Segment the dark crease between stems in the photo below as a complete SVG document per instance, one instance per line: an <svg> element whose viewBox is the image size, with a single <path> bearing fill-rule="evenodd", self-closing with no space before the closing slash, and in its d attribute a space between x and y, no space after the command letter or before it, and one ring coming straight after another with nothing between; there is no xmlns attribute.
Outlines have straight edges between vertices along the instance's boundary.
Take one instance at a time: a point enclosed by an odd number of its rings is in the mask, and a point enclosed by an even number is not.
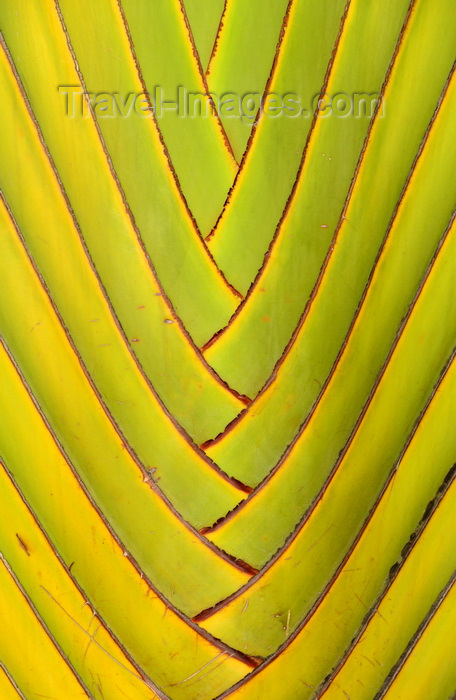
<svg viewBox="0 0 456 700"><path fill-rule="evenodd" d="M300 182L305 163L310 142L317 123L318 115L317 109L314 113L304 146L301 159L294 182L282 213L260 267L244 298L235 311L225 326L214 334L214 335L202 348L203 353L216 343L233 324L244 308L249 302L254 290L256 289L268 265L273 250L280 235L282 227L285 223L290 209L294 201ZM320 95L324 95L330 78L343 32L346 20L352 0L348 0L340 22L338 35L337 35L332 53L326 70ZM241 161L240 170L241 171L244 161ZM251 139L255 135L252 132ZM294 0L290 0L290 6L293 1Z"/></svg>
<svg viewBox="0 0 456 700"><path fill-rule="evenodd" d="M45 142L38 122L33 112L31 105L4 38L0 30L0 42L6 54L28 112L33 122L39 138L62 192L66 205L73 220L86 256L107 304L127 347L143 377L156 398L158 397L135 352L124 332L113 308L108 295L100 279L84 240L81 230L50 152ZM201 363L212 377L232 395L246 405L250 402L249 397L240 394L229 386L208 363L188 332L161 284L152 261L146 249L131 212L128 212L131 224L139 244L150 268L152 278L157 286L170 314L178 325L182 333ZM170 412L169 417L175 422L174 416Z"/></svg>
<svg viewBox="0 0 456 700"><path fill-rule="evenodd" d="M319 504L323 499L342 465L346 454L356 435L363 421L365 415L372 401L389 361L389 357L383 368L347 442L337 459L331 471L320 490L294 529L289 535L284 543L264 566L238 590L212 607L193 617L196 622L204 621L238 598L251 588L273 567L296 540L306 524L310 520ZM395 471L398 461L400 461L416 431L435 394L443 376L447 371L455 356L455 348L440 373L438 380L419 415L407 439L393 470ZM366 521L358 534L361 535L366 525Z"/></svg>
<svg viewBox="0 0 456 700"><path fill-rule="evenodd" d="M98 123L94 115L92 107L89 101L88 108L111 173L124 204L125 209L142 250L149 265L153 278L156 282L173 317L177 322L184 335L199 358L204 362L204 367L210 367L188 332L163 288L151 259L147 251L113 164ZM163 410L176 428L197 452L201 457L205 454L182 427L167 408L151 384L138 361L137 365ZM151 108L149 95L135 51L127 20L120 0L116 0L138 76L148 101L149 108ZM83 90L87 93L86 87L59 4L59 0L54 0L57 12L67 43L77 73ZM122 327L110 303L109 298L99 278L89 254L78 225L77 228L87 256L94 271L117 324L128 347L130 346ZM198 228L191 214L188 209L189 215L194 225L194 229L206 252L226 284L235 296L243 298L241 294L226 280L223 274L219 269L211 253L202 239ZM234 396L246 405L251 399L230 388L227 382L221 379L216 371L211 368L211 374ZM244 491L249 488L237 481L233 481L211 460L207 463L221 476ZM152 109L152 114L157 133L164 150L165 156L170 164L170 159L154 114ZM44 142L37 122L33 117L39 132L40 140ZM68 199L68 205L75 222L76 218L71 210ZM67 199L63 186L59 180L59 184ZM51 158L48 153L53 168L57 171ZM180 185L176 180L176 185L180 193ZM131 355L137 358L132 350ZM188 208L184 198L185 206Z"/></svg>
<svg viewBox="0 0 456 700"><path fill-rule="evenodd" d="M275 365L271 374L259 392L252 400L251 404L228 424L224 431L213 439L203 444L204 449L220 442L230 433L235 426L243 420L247 411L251 410L269 387L277 380L277 376L291 351L311 311L314 302L322 285L326 272L332 258L344 220L348 222L345 216L356 189L357 181L371 138L375 122L380 106L380 101L377 105L355 168L353 177L335 230L316 282L290 340ZM407 177L406 183L394 208L387 230L376 257L356 311L340 350L334 362L331 370L311 410L315 408L324 392L328 382L334 373L342 353L348 341L368 290L378 262L403 199L417 162L421 154L432 126L436 118L449 84L454 67L453 67L422 140ZM380 93L383 97L393 70L413 8L416 0L412 0L404 23ZM289 447L292 447L300 433L301 427L294 440Z"/></svg>
<svg viewBox="0 0 456 700"><path fill-rule="evenodd" d="M194 623L191 619L172 604L153 584L132 555L123 544L116 532L111 525L103 512L92 497L79 473L70 460L54 431L51 425L48 421L9 349L3 339L0 336L0 344L4 349L16 371L21 382L58 450L62 456L68 468L90 504L99 517L102 523L118 546L121 553L130 563L137 573L146 583L153 594L176 616L214 646L224 651L228 651L234 657L251 666L256 665L256 660L228 646ZM222 559L226 557L217 552ZM192 529L185 522L185 527ZM198 533L195 534L201 539Z"/></svg>
<svg viewBox="0 0 456 700"><path fill-rule="evenodd" d="M134 660L107 623L88 599L88 597L71 571L71 567L66 564L41 523L35 512L25 497L22 491L19 487L13 475L5 463L0 458L0 463L19 496L30 514L36 526L44 537L52 552L63 568L74 586L78 591L83 599L88 602L93 613L105 629L108 634L124 655L136 670L138 674L138 678L146 683L155 692L161 697L160 692L154 685L152 680L144 673ZM163 695L163 700L166 700Z"/></svg>
<svg viewBox="0 0 456 700"><path fill-rule="evenodd" d="M335 584L338 576L342 573L344 567L371 520L374 516L379 502L391 482L394 478L398 467L416 431L438 388L441 380L439 380L432 395L410 434L399 458L390 472L389 476L361 529L335 572L301 622L282 645L270 656L264 659L253 672L226 691L218 696L215 700L221 700L225 698L252 678L260 673L283 653L303 630L322 602L324 598ZM406 553L397 564L396 568L393 566L385 586L369 608L357 633L345 651L342 659L332 671L330 678L326 679L318 689L318 697L336 675L363 634L369 622L378 611L378 607L386 596L392 584L400 573L411 552L417 545L427 525L436 511L443 498L456 478L456 465L454 465L444 479L440 488L413 533L413 537L405 544ZM455 357L454 350L452 356L445 369L443 375Z"/></svg>
<svg viewBox="0 0 456 700"><path fill-rule="evenodd" d="M293 440L284 452L278 462L265 478L252 491L247 498L213 526L208 528L204 528L204 533L215 531L220 525L229 520L243 508L245 504L254 498L259 491L261 491L283 465L308 425L322 399L327 391L348 344L368 291L378 263L400 206L400 200L396 205L393 215L388 226L386 234L369 277L368 281L347 334L330 372L308 415L302 424ZM407 313L402 320L398 331L400 335L424 285L441 248L448 235L456 215L453 213L442 237L438 244L435 252L420 283ZM414 171L417 162L421 154L438 111L438 107L428 128L410 172L401 196L404 195ZM449 79L439 102L440 107L449 84ZM392 350L400 338L396 337Z"/></svg>
<svg viewBox="0 0 456 700"><path fill-rule="evenodd" d="M322 695L331 684L345 664L353 651L362 637L372 619L378 612L378 608L387 595L394 582L400 574L403 567L411 553L419 541L421 536L425 530L432 517L437 510L444 497L455 480L456 474L456 465L454 465L447 474L437 492L428 505L421 519L411 537L404 547L405 555L401 555L400 559L391 568L385 585L378 598L369 608L358 630L343 654L331 671L330 675L321 683L318 689L318 698Z"/></svg>
<svg viewBox="0 0 456 700"><path fill-rule="evenodd" d="M199 238L202 239L201 233L190 209L180 184L179 178L173 165L171 157L164 140L155 115L144 78L142 72L124 9L123 10L122 0L116 0L118 9L128 41L131 53L142 88L147 100L147 105L151 113L153 122L163 150L168 166L173 178L189 219L192 221L193 227ZM64 30L67 37L68 43L76 64L76 56L70 44L69 34L61 12L59 6L59 0L55 0ZM115 170L106 147L106 153L109 158L113 171ZM125 204L133 218L124 193ZM77 72L81 73L78 65ZM100 131L100 140L103 138ZM95 122L97 118L93 117ZM116 174L116 182L118 178ZM121 187L119 182L118 186Z"/></svg>
<svg viewBox="0 0 456 700"><path fill-rule="evenodd" d="M412 637L403 653L388 675L379 691L375 696L375 700L381 700L387 693L389 689L400 672L411 654L420 641L423 635L447 597L456 582L456 572L454 572L446 585L442 590L423 620L414 636Z"/></svg>
<svg viewBox="0 0 456 700"><path fill-rule="evenodd" d="M224 274L217 264L202 235L195 219L189 207L186 199L182 190L168 150L151 104L149 95L136 52L126 16L122 4L122 0L116 0L121 18L129 44L132 57L136 67L137 73L147 99L147 103L152 116L155 128L171 173L175 182L178 191L187 214L198 240L201 244L204 252L211 262L216 272L226 286L236 298L244 299L243 295L227 280ZM90 103L89 108L92 114L99 136L101 142L117 185L124 201L125 206L133 222L134 218L119 180L103 138L97 121L93 113ZM59 0L54 0L57 6L63 29L67 37L67 41L75 63L76 68L82 84L86 93L87 92L77 60L70 41L69 35L58 5ZM140 233L138 230L138 235L140 238Z"/></svg>
<svg viewBox="0 0 456 700"><path fill-rule="evenodd" d="M124 9L121 0L116 0L117 6L129 45L132 58L136 68L137 74L147 101L147 105L151 113L155 128L165 157L168 164L169 170L172 176L187 214L192 223L194 229L200 239L202 238L201 233L190 209L182 189L170 155L164 140L156 118L142 72ZM68 31L59 6L59 0L55 0L56 4L64 31L67 37L68 44L76 65L78 73L82 79L82 73L77 62L76 55L72 47ZM107 149L96 119L92 112L91 104L89 107L97 127L105 152L110 164L113 174L115 173L114 167ZM134 219L117 175L115 174L115 178L131 218Z"/></svg>
<svg viewBox="0 0 456 700"><path fill-rule="evenodd" d="M50 295L46 285L28 252L16 222L1 192L0 197L6 208L41 285L58 319L70 346L76 357L84 375L97 401L100 405L104 414L107 418L128 454L141 473L143 482L165 503L167 507L184 527L198 538L201 543L206 545L216 554L239 569L250 573L254 571L251 566L222 551L198 532L196 528L184 519L157 484L123 434L110 412L94 383L75 347L71 336ZM43 418L44 415L29 386L18 364L13 361L23 383ZM46 420L46 425L60 448L60 443L49 421ZM12 360L12 355L7 348L5 341L0 336L0 341L4 346Z"/></svg>
<svg viewBox="0 0 456 700"><path fill-rule="evenodd" d="M27 700L20 689L12 675L6 667L3 662L0 662L0 669L2 669L5 675L8 679L14 689L19 697L23 700Z"/></svg>
<svg viewBox="0 0 456 700"><path fill-rule="evenodd" d="M243 299L244 297L226 278L224 274L217 264L202 235L195 218L189 207L175 170L167 147L153 110L148 91L137 55L127 18L122 5L122 0L116 0L120 16L123 24L138 77L147 99L147 103L150 110L156 131L171 173L191 224L207 255L211 261L217 273L234 296ZM136 227L133 216L116 173L97 122L92 110L90 103L89 108L98 131L100 139L111 169L121 194L142 246L149 260L140 232ZM68 45L72 54L81 83L85 87L69 37L63 18L58 7L59 14L64 32L67 37ZM185 331L186 336L190 337L180 318L179 323ZM197 347L192 341L192 346ZM60 0L55 0L56 4ZM182 0L177 0L181 4Z"/></svg>
<svg viewBox="0 0 456 700"><path fill-rule="evenodd" d="M252 143L257 130L260 116L260 109L257 114L249 136L245 150L240 161L238 171L224 203L218 218L212 230L205 238L206 242L210 241L218 231L219 225L230 203L232 193L235 188L237 181L245 167L245 163L251 149ZM275 75L277 65L291 10L293 4L296 0L289 0L285 13L271 69L270 74L267 80L263 96L267 94L270 86ZM219 33L223 25L224 11L221 23L219 27ZM206 75L206 77L209 73L209 67ZM216 37L218 42L219 36ZM225 9L227 4L225 1Z"/></svg>
<svg viewBox="0 0 456 700"><path fill-rule="evenodd" d="M26 603L36 618L39 624L49 639L61 658L63 662L68 668L86 695L91 700L95 700L94 696L91 693L61 647L58 643L32 601L21 584L5 557L0 552L0 559L11 578L23 597Z"/></svg>
<svg viewBox="0 0 456 700"><path fill-rule="evenodd" d="M121 338L134 364L139 371L149 390L177 432L183 437L194 452L224 480L243 491L249 493L251 489L239 481L228 476L207 456L178 422L163 402L150 381L131 346L95 267L78 222L61 179L43 136L7 46L2 34L0 32L0 42L4 50L9 62L25 105L35 127L41 144L58 183L68 210L76 230L85 255L115 324ZM1 193L2 199L30 260L38 276L69 339L70 335L64 324L38 269L28 251L25 242L8 204ZM82 366L82 359L71 338L70 342L79 361ZM155 275L153 267L150 268L159 288L163 289ZM170 312L176 320L179 319L169 303ZM240 400L245 403L247 399L239 395ZM90 378L92 389L95 386ZM133 219L132 224L135 231L136 229ZM163 291L164 300L168 299ZM85 369L86 376L90 377L86 369ZM94 390L98 397L98 392ZM126 445L126 440L122 438Z"/></svg>
<svg viewBox="0 0 456 700"><path fill-rule="evenodd" d="M224 5L214 41L213 47L211 53L208 64L205 74L206 81L210 71L211 64L217 50L220 37L224 25L224 21L226 14L228 5L231 0L224 0Z"/></svg>
<svg viewBox="0 0 456 700"><path fill-rule="evenodd" d="M402 558L394 572L390 574L385 588L371 605L357 633L344 653L343 658L331 673L330 677L324 681L315 692L313 697L321 697L322 692L331 684L332 680L343 666L345 662L358 642L361 638L368 624L375 614L379 614L378 609L382 601L386 596L392 584L401 571L410 553L417 543L427 524L454 480L454 467L450 473L452 477L451 481L447 482L447 476L444 481L440 491L434 502L427 518L419 523L414 534L418 533L418 535L409 548L406 557ZM303 629L317 609L315 608L310 612L299 626L290 636L284 644L272 655L266 659L244 679L242 679L226 691L218 696L215 700L223 700L236 690L260 673L283 653L283 652L299 634Z"/></svg>
<svg viewBox="0 0 456 700"><path fill-rule="evenodd" d="M206 76L202 66L198 50L197 50L192 29L188 19L183 0L177 0L180 6L180 9L185 23L192 48L192 52L198 67L199 74L207 95L209 93L209 89ZM221 135L227 150L230 156L238 169L239 165L233 151L224 127L218 115L215 104L213 106L214 117L217 121L218 128L220 129Z"/></svg>
<svg viewBox="0 0 456 700"><path fill-rule="evenodd" d="M234 518L243 510L244 506L256 497L277 474L279 470L285 467L287 459L312 418L318 405L326 393L349 340L347 337L337 357L336 363L324 384L320 393L312 408L291 444L287 447L278 462L270 472L251 493L225 516L218 521L211 527L202 528L200 532L205 535L217 531L220 527ZM376 391L376 386L381 380L388 367L392 355L400 339L412 312L419 298L431 271L438 258L439 253L449 234L456 216L454 212L440 240L423 277L420 281L418 287L407 312L403 318L397 331L395 338L366 401L366 403L370 401L372 393ZM354 329L350 328L350 335ZM367 407L365 403L363 410ZM360 303L364 300L364 296Z"/></svg>

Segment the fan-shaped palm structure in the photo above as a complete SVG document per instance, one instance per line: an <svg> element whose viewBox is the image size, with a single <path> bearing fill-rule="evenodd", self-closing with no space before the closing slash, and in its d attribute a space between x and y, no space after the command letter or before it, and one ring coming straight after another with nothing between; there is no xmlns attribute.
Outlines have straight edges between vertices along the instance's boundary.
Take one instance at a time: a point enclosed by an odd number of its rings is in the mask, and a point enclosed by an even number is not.
<svg viewBox="0 0 456 700"><path fill-rule="evenodd" d="M456 384L456 244L454 171L456 151L455 12L452 0L78 0L4 0L0 7L1 168L0 423L0 698L230 700L448 699L456 692L455 640Z"/></svg>

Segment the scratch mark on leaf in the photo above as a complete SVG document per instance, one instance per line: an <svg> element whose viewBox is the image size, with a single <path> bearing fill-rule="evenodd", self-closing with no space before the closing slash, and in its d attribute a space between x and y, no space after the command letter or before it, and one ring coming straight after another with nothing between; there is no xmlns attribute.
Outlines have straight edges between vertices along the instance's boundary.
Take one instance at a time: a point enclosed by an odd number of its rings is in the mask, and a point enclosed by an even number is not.
<svg viewBox="0 0 456 700"><path fill-rule="evenodd" d="M94 635L90 635L78 621L70 615L60 603L42 584L41 587L44 591L62 611L66 615L70 618L75 625L80 629L82 633L89 637L96 646L114 662L130 674L142 682L147 687L154 692L158 686L154 686L148 679L144 678L134 671L126 666L109 652L98 642L94 639ZM91 604L86 600L82 607L86 606Z"/></svg>

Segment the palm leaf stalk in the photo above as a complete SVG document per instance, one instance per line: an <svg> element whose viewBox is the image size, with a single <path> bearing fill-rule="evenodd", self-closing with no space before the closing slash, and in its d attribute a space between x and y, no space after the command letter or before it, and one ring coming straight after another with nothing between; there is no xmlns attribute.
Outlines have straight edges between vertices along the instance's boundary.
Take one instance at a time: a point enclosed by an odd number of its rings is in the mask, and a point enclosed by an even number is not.
<svg viewBox="0 0 456 700"><path fill-rule="evenodd" d="M0 700L34 699L296 700L449 699L455 697L456 437L453 420L456 398L456 232L453 175L456 158L456 23L452 0L230 0L202 3L195 0L5 0L0 6L0 234L0 397L3 410L0 425Z"/></svg>

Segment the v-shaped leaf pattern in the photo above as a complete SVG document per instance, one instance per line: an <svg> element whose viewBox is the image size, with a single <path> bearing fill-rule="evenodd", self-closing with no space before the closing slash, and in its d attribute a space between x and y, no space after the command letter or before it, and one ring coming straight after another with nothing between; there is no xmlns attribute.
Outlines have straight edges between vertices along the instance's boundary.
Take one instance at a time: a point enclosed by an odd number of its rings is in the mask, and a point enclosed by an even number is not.
<svg viewBox="0 0 456 700"><path fill-rule="evenodd" d="M206 72L209 62L214 51L218 38L218 34L224 19L227 0L214 0L202 6L199 0L181 0L195 47L198 53L198 57L203 71Z"/></svg>
<svg viewBox="0 0 456 700"><path fill-rule="evenodd" d="M280 49L282 29L287 23L291 0L274 0L266 4L260 0L256 0L246 3L241 0L227 0L221 28L217 38L217 42L206 73L209 90L216 95L224 106L220 111L220 118L237 159L241 162L253 125L259 117L260 107L260 99L265 91L270 73L274 66L274 56ZM263 39L254 52L252 50L252 37L257 32ZM235 100L231 105L230 97ZM238 113L240 117L232 119Z"/></svg>
<svg viewBox="0 0 456 700"><path fill-rule="evenodd" d="M371 695L390 697L410 677L409 650L424 655L454 594L454 470L456 442L451 424L455 406L455 198L449 185L456 156L455 20L452 0L250 0L98 0L5 0L0 7L1 187L0 401L6 408L0 427L0 498L7 504L0 525L0 582L7 596L5 629L34 628L37 653L50 674L31 664L42 694L73 697L191 700L369 697L353 687L355 664ZM19 699L33 692L28 667L0 640L0 689ZM401 630L396 611L415 576L425 592L411 591L411 606ZM377 636L382 639L380 670L363 662L362 639L373 655ZM367 113L343 115L337 100L353 101L360 92ZM267 93L284 102L278 115L268 110ZM333 112L322 116L316 103L325 94ZM377 617L393 621L387 639ZM420 573L419 557L428 564L426 582ZM189 99L202 108L190 115ZM205 111L209 93L216 108Z"/></svg>

